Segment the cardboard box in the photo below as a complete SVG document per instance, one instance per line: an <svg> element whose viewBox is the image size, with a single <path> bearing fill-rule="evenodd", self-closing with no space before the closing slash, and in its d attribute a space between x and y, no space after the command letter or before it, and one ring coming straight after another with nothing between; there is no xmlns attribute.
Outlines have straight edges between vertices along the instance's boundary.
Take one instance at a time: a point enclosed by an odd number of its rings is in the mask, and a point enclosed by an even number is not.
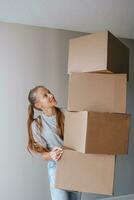
<svg viewBox="0 0 134 200"><path fill-rule="evenodd" d="M118 39L108 31L104 32L95 33L75 38L70 40L69 44L69 48L68 69L68 73L75 72L88 72L108 70L114 73L124 73L129 74L129 49Z"/></svg>
<svg viewBox="0 0 134 200"><path fill-rule="evenodd" d="M93 112L81 111L79 112L65 112L65 118L64 139L64 145L77 151L84 153L106 154L127 154L128 152L129 131L130 119L130 115L128 114L122 114L102 112Z"/></svg>
<svg viewBox="0 0 134 200"><path fill-rule="evenodd" d="M71 73L69 77L68 99L68 108L67 106L68 111L80 111L82 110L104 112L126 113L126 87L127 85L126 74L109 74L89 73Z"/></svg>
<svg viewBox="0 0 134 200"><path fill-rule="evenodd" d="M115 156L113 155L105 155L89 154L85 154L74 151L68 150L64 150L64 152L61 159L57 162L56 181L56 182L55 186L62 189L75 191L86 192L94 193L111 195L113 192L114 170L115 172Z"/></svg>

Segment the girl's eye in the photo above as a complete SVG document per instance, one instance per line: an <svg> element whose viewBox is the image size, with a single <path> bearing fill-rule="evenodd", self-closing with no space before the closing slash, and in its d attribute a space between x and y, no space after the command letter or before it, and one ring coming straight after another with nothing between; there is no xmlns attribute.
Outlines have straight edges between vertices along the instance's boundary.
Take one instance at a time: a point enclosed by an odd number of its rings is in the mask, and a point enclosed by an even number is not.
<svg viewBox="0 0 134 200"><path fill-rule="evenodd" d="M45 97L49 96L47 95L52 93L50 91L46 91L48 92L44 94L44 98Z"/></svg>

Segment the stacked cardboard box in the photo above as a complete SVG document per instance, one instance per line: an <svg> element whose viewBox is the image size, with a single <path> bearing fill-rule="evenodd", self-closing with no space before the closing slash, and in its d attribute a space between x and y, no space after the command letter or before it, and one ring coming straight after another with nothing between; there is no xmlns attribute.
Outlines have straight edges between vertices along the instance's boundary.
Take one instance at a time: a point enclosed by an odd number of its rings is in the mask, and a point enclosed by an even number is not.
<svg viewBox="0 0 134 200"><path fill-rule="evenodd" d="M68 190L112 195L113 191L113 187L115 170L116 154L128 154L129 127L130 123L130 115L126 113L126 93L127 95L126 87L129 70L129 52L127 47L108 31L109 32L104 32L92 34L73 39L70 41L68 69L69 77L68 108L68 110L65 114L64 145L73 150L65 150L62 159L58 162L56 178L56 187Z"/></svg>
<svg viewBox="0 0 134 200"><path fill-rule="evenodd" d="M70 40L69 54L68 67L68 73L75 72L86 72L109 71L115 73L126 73L128 77L129 73L129 50L124 44L108 31L105 32L102 32L91 34L73 39Z"/></svg>

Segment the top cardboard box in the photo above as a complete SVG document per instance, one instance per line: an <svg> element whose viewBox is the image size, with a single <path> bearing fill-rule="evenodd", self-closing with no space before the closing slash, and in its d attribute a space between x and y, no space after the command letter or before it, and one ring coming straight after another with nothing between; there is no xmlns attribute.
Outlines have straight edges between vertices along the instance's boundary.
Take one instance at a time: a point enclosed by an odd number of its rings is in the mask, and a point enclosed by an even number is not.
<svg viewBox="0 0 134 200"><path fill-rule="evenodd" d="M78 37L70 40L69 45L69 50L68 69L68 73L75 72L85 72L110 71L114 73L124 73L129 74L129 49L118 39L108 31L104 32L102 32L90 34L85 36Z"/></svg>

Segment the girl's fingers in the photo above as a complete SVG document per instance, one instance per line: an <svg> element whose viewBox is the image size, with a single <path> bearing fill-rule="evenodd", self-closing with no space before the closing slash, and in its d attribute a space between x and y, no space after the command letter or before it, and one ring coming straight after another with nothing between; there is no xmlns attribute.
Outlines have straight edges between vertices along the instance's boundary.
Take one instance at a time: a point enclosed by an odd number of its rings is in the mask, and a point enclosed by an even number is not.
<svg viewBox="0 0 134 200"><path fill-rule="evenodd" d="M55 151L56 155L62 154L64 152L60 150L56 150L58 151Z"/></svg>
<svg viewBox="0 0 134 200"><path fill-rule="evenodd" d="M50 155L50 157L53 159L55 159L56 155L56 152L52 152L51 150Z"/></svg>
<svg viewBox="0 0 134 200"><path fill-rule="evenodd" d="M52 151L56 151L59 147L55 146L52 150Z"/></svg>
<svg viewBox="0 0 134 200"><path fill-rule="evenodd" d="M56 152L51 152L50 155L53 160L57 159L61 154L56 154Z"/></svg>
<svg viewBox="0 0 134 200"><path fill-rule="evenodd" d="M62 154L62 153L57 154L54 152L52 153L51 154L51 158L54 160L59 160L61 158Z"/></svg>
<svg viewBox="0 0 134 200"><path fill-rule="evenodd" d="M52 150L53 151L62 151L64 150L60 147L55 146Z"/></svg>
<svg viewBox="0 0 134 200"><path fill-rule="evenodd" d="M50 156L53 160L55 156L54 152L50 152Z"/></svg>
<svg viewBox="0 0 134 200"><path fill-rule="evenodd" d="M57 149L62 150L64 150L60 147Z"/></svg>
<svg viewBox="0 0 134 200"><path fill-rule="evenodd" d="M63 154L63 149L59 147L54 147L50 153L50 157L54 160L56 161L60 159L62 154Z"/></svg>
<svg viewBox="0 0 134 200"><path fill-rule="evenodd" d="M60 159L61 158L61 154L56 157L56 161Z"/></svg>
<svg viewBox="0 0 134 200"><path fill-rule="evenodd" d="M62 153L58 154L60 155L57 155L56 159L58 160L62 157Z"/></svg>

